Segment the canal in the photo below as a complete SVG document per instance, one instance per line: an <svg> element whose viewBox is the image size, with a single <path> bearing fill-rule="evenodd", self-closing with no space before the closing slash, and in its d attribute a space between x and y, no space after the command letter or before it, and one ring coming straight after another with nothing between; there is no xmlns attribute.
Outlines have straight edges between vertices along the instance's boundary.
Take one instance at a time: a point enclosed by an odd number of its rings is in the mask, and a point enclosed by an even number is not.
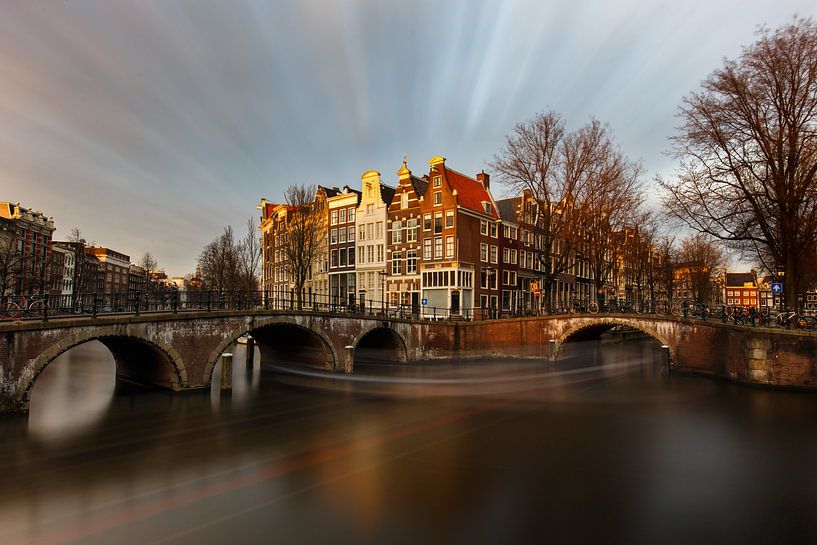
<svg viewBox="0 0 817 545"><path fill-rule="evenodd" d="M359 366L356 375L330 378L308 367L275 366L244 368L242 346L237 347L232 392L180 393L115 388L114 363L104 347L94 342L71 349L45 371L33 391L30 416L0 418L0 544L145 544L576 543L808 543L817 541L817 395L752 389L699 377L668 375L662 369L659 346L651 340L605 338L565 344L559 362L520 360L433 362L419 367L380 362Z"/></svg>

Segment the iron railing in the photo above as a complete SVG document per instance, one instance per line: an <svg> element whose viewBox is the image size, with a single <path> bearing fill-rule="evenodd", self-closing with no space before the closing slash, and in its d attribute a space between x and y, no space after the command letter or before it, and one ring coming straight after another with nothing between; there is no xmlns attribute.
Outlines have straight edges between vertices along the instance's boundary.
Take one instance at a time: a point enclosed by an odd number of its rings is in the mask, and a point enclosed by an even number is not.
<svg viewBox="0 0 817 545"><path fill-rule="evenodd" d="M809 324L800 323L800 315L793 313L777 316L747 308L721 306L713 308L689 301L670 303L663 301L645 301L637 302L612 300L605 304L589 301L574 300L569 304L559 305L547 312L544 308L483 308L447 307L374 300L352 295L340 297L306 291L299 296L293 290L288 293L257 291L180 291L173 290L159 292L87 293L56 295L0 296L0 320L38 320L47 321L51 318L84 317L96 317L100 315L138 315L142 313L164 313L240 311L294 311L335 313L410 319L445 320L488 320L547 315L590 314L643 314L657 316L676 316L691 319L712 320L750 326L798 326L810 329Z"/></svg>

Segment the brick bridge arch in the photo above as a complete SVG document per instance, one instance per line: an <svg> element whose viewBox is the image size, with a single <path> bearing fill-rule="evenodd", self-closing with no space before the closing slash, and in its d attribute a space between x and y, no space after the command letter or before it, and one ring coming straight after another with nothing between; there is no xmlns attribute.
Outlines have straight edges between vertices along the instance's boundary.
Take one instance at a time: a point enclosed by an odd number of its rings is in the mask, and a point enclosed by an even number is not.
<svg viewBox="0 0 817 545"><path fill-rule="evenodd" d="M572 337L581 332L592 329L599 329L603 328L607 330L617 326L622 326L637 330L652 338L664 346L669 347L670 357L670 361L676 361L676 347L655 326L657 322L644 319L620 317L608 317L591 317L580 319L579 323L572 324L557 337L556 356L561 350L562 345Z"/></svg>
<svg viewBox="0 0 817 545"><path fill-rule="evenodd" d="M26 409L30 402L30 396L37 379L43 371L61 355L74 347L97 340L109 350L115 361L117 378L149 377L150 382L175 390L184 389L188 384L187 369L181 356L172 346L157 338L148 339L137 335L125 334L117 327L100 327L92 332L84 331L59 340L41 352L26 368L18 380L15 396L16 401ZM152 362L139 361L148 358L153 359Z"/></svg>
<svg viewBox="0 0 817 545"><path fill-rule="evenodd" d="M246 322L240 326L232 329L210 353L205 363L204 372L205 385L211 385L213 371L222 354L242 336L248 334L252 334L256 341L262 341L257 343L262 353L262 362L264 358L263 330L279 326L294 328L305 332L319 339L327 357L325 367L331 369L337 369L340 360L331 340L323 329L309 322L305 324L294 317L286 316L272 316L272 317L256 319Z"/></svg>
<svg viewBox="0 0 817 545"><path fill-rule="evenodd" d="M406 362L409 358L409 350L407 341L403 336L386 322L375 324L363 330L357 335L352 343L356 352L362 340L371 334L378 332L388 332L392 340L396 341L397 346L393 347L398 351L400 362Z"/></svg>

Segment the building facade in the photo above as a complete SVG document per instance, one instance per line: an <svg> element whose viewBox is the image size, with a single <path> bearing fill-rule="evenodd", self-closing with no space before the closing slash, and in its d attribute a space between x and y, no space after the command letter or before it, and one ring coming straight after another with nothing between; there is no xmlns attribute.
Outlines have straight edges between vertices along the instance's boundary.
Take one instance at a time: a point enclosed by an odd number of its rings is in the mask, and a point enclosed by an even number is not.
<svg viewBox="0 0 817 545"><path fill-rule="evenodd" d="M98 260L99 264L97 287L97 291L106 295L127 293L128 289L130 264L130 257L124 254L105 247L100 247L90 246L85 249L86 253L93 256Z"/></svg>
<svg viewBox="0 0 817 545"><path fill-rule="evenodd" d="M327 199L329 217L328 234L329 270L328 274L329 282L329 303L334 306L356 305L356 214L362 193L345 186L336 195Z"/></svg>
<svg viewBox="0 0 817 545"><path fill-rule="evenodd" d="M51 284L53 279L51 267L51 241L55 229L53 219L44 215L41 211L36 211L23 207L18 203L0 202L0 219L4 220L4 230L8 248L4 253L4 261L8 262L4 290L7 294L20 295L45 294L51 292Z"/></svg>
<svg viewBox="0 0 817 545"><path fill-rule="evenodd" d="M444 157L436 156L429 161L428 185L420 204L419 238L422 246L422 257L419 263L421 312L424 317L474 316L475 306L481 310L499 308L500 249L499 230L499 217L489 190L489 176L483 172L472 178L445 166ZM406 257L392 252L392 273L401 272L404 268L398 264ZM396 233L405 227L391 223L392 243Z"/></svg>
<svg viewBox="0 0 817 545"><path fill-rule="evenodd" d="M388 304L392 309L401 308L404 312L419 316L421 305L421 279L419 265L422 259L422 241L421 237L422 217L421 203L424 198L428 184L425 179L413 176L404 159L401 168L397 171L398 181L394 195L388 207L385 234L386 239L385 272L385 287Z"/></svg>
<svg viewBox="0 0 817 545"><path fill-rule="evenodd" d="M383 184L379 172L371 170L364 173L361 178L361 199L355 215L356 236L357 240L356 265L358 302L367 302L381 308L386 300L386 267L387 227L389 218L389 208L396 190Z"/></svg>
<svg viewBox="0 0 817 545"><path fill-rule="evenodd" d="M724 290L724 300L726 305L731 306L758 308L759 300L758 288L755 276L752 272L731 273L727 272L725 275Z"/></svg>

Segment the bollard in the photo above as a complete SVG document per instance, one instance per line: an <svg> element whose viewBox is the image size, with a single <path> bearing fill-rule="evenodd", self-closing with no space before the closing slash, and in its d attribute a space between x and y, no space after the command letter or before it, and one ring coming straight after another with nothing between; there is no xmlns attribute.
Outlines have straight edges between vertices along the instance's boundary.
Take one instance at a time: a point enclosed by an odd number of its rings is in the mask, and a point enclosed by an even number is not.
<svg viewBox="0 0 817 545"><path fill-rule="evenodd" d="M221 357L221 366L220 389L223 390L232 390L232 371L233 353L224 353Z"/></svg>
<svg viewBox="0 0 817 545"><path fill-rule="evenodd" d="M248 339L246 345L246 354L245 363L247 370L252 370L254 363L254 347L255 345L254 338L248 335Z"/></svg>
<svg viewBox="0 0 817 545"><path fill-rule="evenodd" d="M555 361L557 356L558 348L558 343L556 339L549 339L549 361Z"/></svg>
<svg viewBox="0 0 817 545"><path fill-rule="evenodd" d="M346 352L344 362L344 373L352 373L353 369L354 346L349 345L344 348Z"/></svg>
<svg viewBox="0 0 817 545"><path fill-rule="evenodd" d="M662 363L662 368L669 372L671 367L670 353L669 346L665 345L661 345Z"/></svg>

